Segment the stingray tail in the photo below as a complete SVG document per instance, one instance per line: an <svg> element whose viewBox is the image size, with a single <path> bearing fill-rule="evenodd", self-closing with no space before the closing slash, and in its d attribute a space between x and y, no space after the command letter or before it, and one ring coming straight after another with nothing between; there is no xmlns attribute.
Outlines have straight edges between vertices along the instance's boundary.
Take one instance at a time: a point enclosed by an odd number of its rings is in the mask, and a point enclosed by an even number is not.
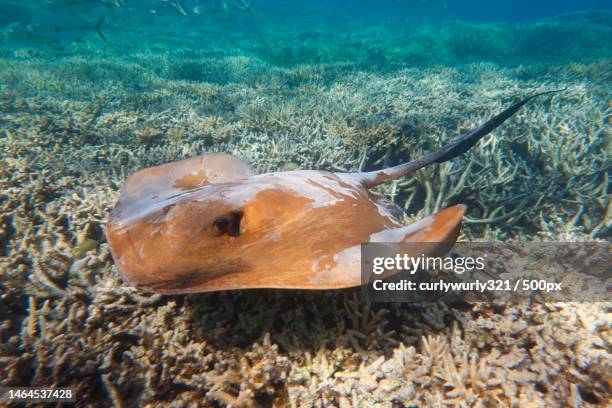
<svg viewBox="0 0 612 408"><path fill-rule="evenodd" d="M407 175L432 163L442 163L452 159L466 152L471 148L482 138L498 127L511 117L523 106L536 97L548 94L564 91L566 89L560 89L539 93L531 96L511 106L499 114L490 119L478 127L462 135L454 141L438 150L413 161L383 170L365 173L359 175L364 186L370 188L405 175Z"/></svg>

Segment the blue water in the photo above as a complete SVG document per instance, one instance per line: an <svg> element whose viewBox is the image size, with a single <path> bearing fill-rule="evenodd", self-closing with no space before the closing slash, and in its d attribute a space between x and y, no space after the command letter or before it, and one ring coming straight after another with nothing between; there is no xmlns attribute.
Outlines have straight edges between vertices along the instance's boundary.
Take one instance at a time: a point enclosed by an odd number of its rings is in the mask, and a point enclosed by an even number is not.
<svg viewBox="0 0 612 408"><path fill-rule="evenodd" d="M371 13L390 16L407 15L435 18L460 19L475 21L519 21L538 18L548 17L564 13L588 10L612 10L612 0L563 0L559 1L551 0L504 0L498 1L476 0L393 1L385 2L366 0L358 3ZM329 2L348 6L357 2L346 1Z"/></svg>
<svg viewBox="0 0 612 408"><path fill-rule="evenodd" d="M519 22L556 16L561 14L585 11L612 11L612 0L563 0L559 1L547 0L536 1L522 0L489 1L483 0L363 0L357 1L349 0L281 1L261 0L249 1L251 12L244 12L244 0L176 0L176 7L172 1L148 0L50 0L25 2L2 0L0 4L0 29L6 30L11 24L18 23L27 29L36 32L35 24L40 24L43 19L45 24L58 23L54 36L62 39L61 30L71 30L70 25L61 25L67 15L89 17L107 15L109 20L118 24L129 24L140 17L146 19L148 25L139 28L153 33L157 24L168 25L163 17L168 16L178 19L195 20L202 24L217 24L223 20L228 27L247 29L252 25L274 24L282 28L307 24L331 23L340 29L339 22L389 22L404 19L418 19L425 18L440 21L459 20L477 22ZM145 18L153 15L159 17L157 21ZM608 19L605 23L609 26L612 22Z"/></svg>

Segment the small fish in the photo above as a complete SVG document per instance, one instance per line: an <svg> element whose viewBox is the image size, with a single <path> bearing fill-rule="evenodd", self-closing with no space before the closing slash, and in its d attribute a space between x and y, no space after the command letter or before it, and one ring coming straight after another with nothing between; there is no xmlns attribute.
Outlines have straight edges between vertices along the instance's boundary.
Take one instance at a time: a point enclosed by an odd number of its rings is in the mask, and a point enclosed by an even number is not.
<svg viewBox="0 0 612 408"><path fill-rule="evenodd" d="M80 41L94 30L102 40L106 42L107 40L102 30L102 27L105 21L105 17L101 17L94 24L80 17L72 15L65 15L61 16L51 15L42 15L27 24L14 23L10 25L4 30L3 35L7 41L15 43L23 43L44 45L45 44L55 44L70 41Z"/></svg>
<svg viewBox="0 0 612 408"><path fill-rule="evenodd" d="M370 242L398 242L439 243L422 247L425 255L447 251L458 236L465 205L450 207L408 226L403 226L395 215L397 206L369 192L370 188L411 173L431 163L442 163L464 153L538 95L534 95L514 105L441 149L410 162L383 170L363 173L341 173L300 170L255 175L244 162L231 155L206 155L142 170L130 175L121 191L119 201L111 213L105 231L116 266L126 282L145 290L167 294L175 294L253 288L332 289L361 285L360 244Z"/></svg>
<svg viewBox="0 0 612 408"><path fill-rule="evenodd" d="M160 0L161 3L169 4L170 5L175 8L175 9L179 14L183 16L187 16L188 14L184 5L182 1L180 0Z"/></svg>
<svg viewBox="0 0 612 408"><path fill-rule="evenodd" d="M187 16L187 13L180 0L176 0L172 2L172 4L182 16Z"/></svg>
<svg viewBox="0 0 612 408"><path fill-rule="evenodd" d="M210 14L214 14L220 11L228 12L232 9L243 10L253 14L252 0L214 0L210 1L196 0L158 0L162 4L166 4L172 6L181 16L202 16L210 12ZM154 13L157 13L157 10L150 10Z"/></svg>

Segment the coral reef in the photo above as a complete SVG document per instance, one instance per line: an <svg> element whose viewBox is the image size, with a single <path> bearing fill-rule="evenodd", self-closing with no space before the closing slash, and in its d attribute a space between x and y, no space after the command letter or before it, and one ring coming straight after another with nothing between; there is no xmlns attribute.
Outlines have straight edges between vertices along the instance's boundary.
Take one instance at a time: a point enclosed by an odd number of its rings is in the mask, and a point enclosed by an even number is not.
<svg viewBox="0 0 612 408"><path fill-rule="evenodd" d="M245 291L172 297L146 294L123 285L112 263L102 228L128 174L137 169L208 152L239 154L259 172L298 168L352 171L394 165L436 148L526 94L552 88L568 88L552 98L535 101L463 158L422 170L414 176L380 188L380 192L405 208L409 221L460 201L469 205L463 239L548 240L610 239L609 173L610 47L610 28L598 22L598 13L536 23L501 26L449 24L434 38L425 26L396 31L381 39L379 28L365 28L346 35L320 26L262 35L223 35L219 43L201 44L201 34L185 34L177 41L169 26L165 43L132 45L130 28L110 34L115 44L102 49L94 40L63 45L63 49L7 46L0 53L0 386L73 386L81 406L410 406L577 406L605 404L610 400L610 305L598 303L496 305L492 304L368 304L357 290L327 292ZM586 39L569 43L548 47L559 35ZM465 43L476 34L484 41L470 48ZM552 52L543 61L536 54L543 46Z"/></svg>

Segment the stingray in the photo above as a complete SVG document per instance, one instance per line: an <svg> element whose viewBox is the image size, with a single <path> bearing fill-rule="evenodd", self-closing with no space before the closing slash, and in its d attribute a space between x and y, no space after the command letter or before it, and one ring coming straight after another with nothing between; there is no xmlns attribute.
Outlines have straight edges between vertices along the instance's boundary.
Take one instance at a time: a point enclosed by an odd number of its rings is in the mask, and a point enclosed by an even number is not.
<svg viewBox="0 0 612 408"><path fill-rule="evenodd" d="M128 177L106 227L106 234L114 261L123 279L132 285L153 292L172 294L255 288L335 289L362 285L360 258L361 243L373 242L396 243L424 243L417 256L447 251L457 238L466 206L459 204L445 209L408 226L402 225L394 204L370 192L371 188L409 174L429 164L448 161L464 153L514 114L530 100L551 91L531 96L517 103L447 145L416 160L379 171L352 173L306 170L270 173L256 175L243 161L231 155L211 154L140 170Z"/></svg>

